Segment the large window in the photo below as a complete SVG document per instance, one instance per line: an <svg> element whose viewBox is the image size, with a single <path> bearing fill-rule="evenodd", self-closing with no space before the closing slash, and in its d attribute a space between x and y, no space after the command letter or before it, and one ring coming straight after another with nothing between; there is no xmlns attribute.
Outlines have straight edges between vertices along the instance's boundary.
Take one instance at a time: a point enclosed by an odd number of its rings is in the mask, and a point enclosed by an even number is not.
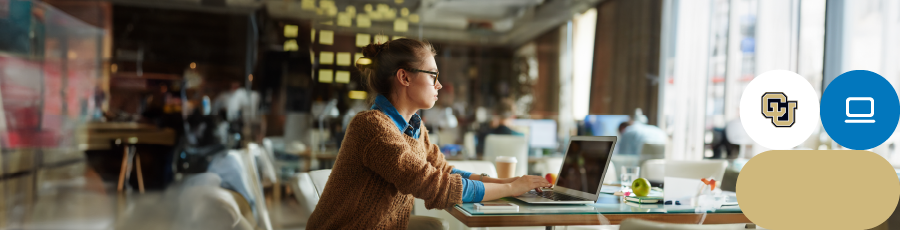
<svg viewBox="0 0 900 230"><path fill-rule="evenodd" d="M663 127L672 137L668 158L688 160L706 158L748 158L765 150L745 137L739 119L739 102L743 90L755 76L771 70L788 70L796 72L808 79L817 91L821 92L824 34L825 2L809 0L776 1L772 0L723 0L689 1L672 0L665 2L661 66L665 82L660 94L663 98ZM811 149L819 147L818 134L813 134L809 141L798 148Z"/></svg>
<svg viewBox="0 0 900 230"><path fill-rule="evenodd" d="M900 1L888 0L858 0L851 1L833 0L828 2L828 12L827 39L828 43L825 47L826 67L823 87L827 87L828 83L842 73L853 70L868 70L879 74L888 80L896 89L900 83L900 64L900 36ZM871 150L887 158L893 163L900 162L900 154L896 154L895 147L900 139L896 132L893 136L882 145ZM824 134L820 137L823 149L837 149L842 148Z"/></svg>

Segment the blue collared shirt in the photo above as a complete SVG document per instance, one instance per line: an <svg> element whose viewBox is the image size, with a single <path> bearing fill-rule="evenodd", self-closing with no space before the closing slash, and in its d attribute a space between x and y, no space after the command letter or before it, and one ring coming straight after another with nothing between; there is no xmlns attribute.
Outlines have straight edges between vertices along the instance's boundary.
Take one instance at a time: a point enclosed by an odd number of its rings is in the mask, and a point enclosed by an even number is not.
<svg viewBox="0 0 900 230"><path fill-rule="evenodd" d="M462 177L463 192L462 195L462 201L466 203L476 202L480 202L483 200L485 188L482 181L472 180L468 179L472 173L453 168L451 172L453 174L460 174Z"/></svg>
<svg viewBox="0 0 900 230"><path fill-rule="evenodd" d="M378 109L391 118L401 132L415 139L419 139L420 133L421 118L416 112L408 122L403 118L389 100L382 95L378 95L371 109ZM471 180L468 179L471 173L460 170L454 168L450 173L462 175L462 184L463 188L462 199L463 202L480 202L483 198L485 189L483 182Z"/></svg>
<svg viewBox="0 0 900 230"><path fill-rule="evenodd" d="M381 111L390 117L395 124L399 129L403 133L415 139L418 139L420 135L420 131L421 117L417 113L412 116L408 122L401 116L397 110L387 98L382 95L378 95L375 100L374 104L372 105L371 109L376 109Z"/></svg>

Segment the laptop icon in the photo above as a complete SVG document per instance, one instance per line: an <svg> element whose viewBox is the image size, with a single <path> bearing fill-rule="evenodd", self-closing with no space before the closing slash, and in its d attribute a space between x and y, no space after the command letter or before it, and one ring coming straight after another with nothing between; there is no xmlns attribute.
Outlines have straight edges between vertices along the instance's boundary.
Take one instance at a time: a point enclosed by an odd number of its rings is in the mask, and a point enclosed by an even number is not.
<svg viewBox="0 0 900 230"><path fill-rule="evenodd" d="M552 189L543 189L542 194L533 190L515 198L527 203L540 204L586 204L595 203L599 197L601 186L609 164L617 138L616 136L576 136L571 138L557 179Z"/></svg>
<svg viewBox="0 0 900 230"><path fill-rule="evenodd" d="M875 100L871 97L848 97L846 100L846 116L849 118L845 120L845 123L875 123L875 119L867 119L873 117L875 112ZM865 113L855 113L851 112L851 105L856 105L855 108L867 108L869 112Z"/></svg>

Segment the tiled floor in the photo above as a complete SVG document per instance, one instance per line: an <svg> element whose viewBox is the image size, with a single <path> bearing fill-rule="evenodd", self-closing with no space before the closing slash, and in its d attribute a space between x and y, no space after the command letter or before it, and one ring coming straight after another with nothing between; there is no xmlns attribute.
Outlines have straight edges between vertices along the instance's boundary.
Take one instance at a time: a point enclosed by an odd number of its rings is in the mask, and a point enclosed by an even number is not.
<svg viewBox="0 0 900 230"><path fill-rule="evenodd" d="M73 183L52 185L40 187L34 200L9 200L11 206L6 213L7 220L6 227L10 229L108 229L114 222L116 198L102 191L93 191L84 189L84 183L78 183L79 179Z"/></svg>
<svg viewBox="0 0 900 230"><path fill-rule="evenodd" d="M222 229L214 224L228 221L218 221L205 214L216 211L216 204L204 209L192 209L184 204L187 195L167 190L140 194L136 191L123 195L117 193L114 184L107 183L89 188L87 180L80 178L60 183L41 186L33 201L14 201L6 200L11 207L5 212L5 224L0 225L0 229L47 230L86 229L145 229L149 230L164 229L198 229L190 226L198 223L194 219L202 219L201 229ZM270 193L266 195L274 230L295 230L304 229L307 220L303 217L309 215L302 212L296 200L288 195L276 205ZM178 225L179 222L189 222L189 225ZM223 223L227 226L232 223Z"/></svg>

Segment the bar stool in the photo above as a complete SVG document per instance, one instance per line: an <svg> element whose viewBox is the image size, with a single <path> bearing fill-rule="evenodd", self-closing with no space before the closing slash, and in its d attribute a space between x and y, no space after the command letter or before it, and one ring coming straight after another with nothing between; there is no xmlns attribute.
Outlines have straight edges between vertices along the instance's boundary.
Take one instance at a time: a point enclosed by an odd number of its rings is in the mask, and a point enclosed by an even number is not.
<svg viewBox="0 0 900 230"><path fill-rule="evenodd" d="M139 189L139 193L143 194L145 190L142 175L141 165L139 156L137 156L135 146L138 142L138 137L131 137L127 139L128 143L124 147L123 156L117 188L118 192L122 192L125 185L125 181L129 178L132 170L132 159L136 157L135 162L137 173ZM120 139L116 139L116 144L121 144L122 140Z"/></svg>

